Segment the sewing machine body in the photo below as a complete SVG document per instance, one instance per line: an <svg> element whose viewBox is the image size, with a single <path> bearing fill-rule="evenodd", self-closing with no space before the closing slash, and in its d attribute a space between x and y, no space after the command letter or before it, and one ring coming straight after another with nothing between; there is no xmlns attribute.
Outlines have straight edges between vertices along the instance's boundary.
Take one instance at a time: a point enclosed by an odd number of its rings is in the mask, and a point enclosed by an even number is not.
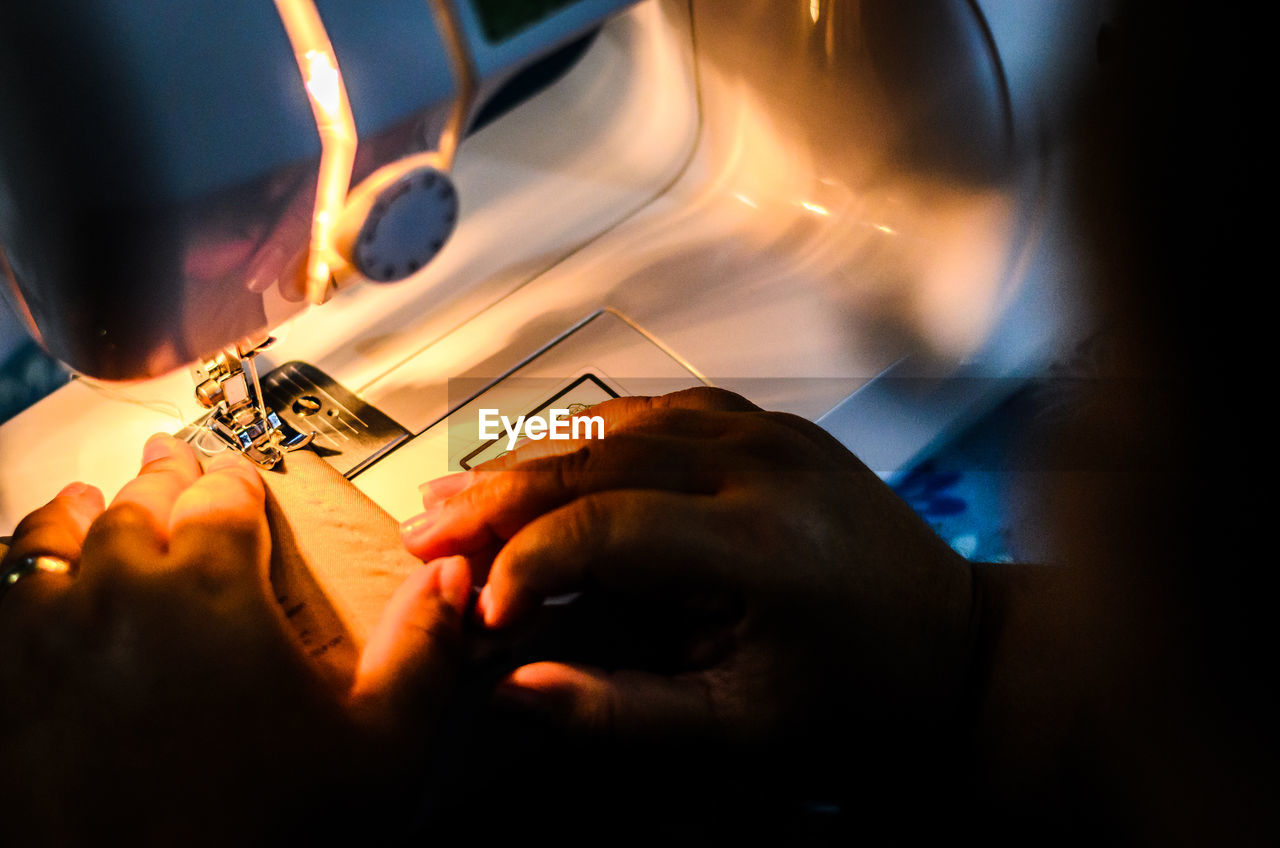
<svg viewBox="0 0 1280 848"><path fill-rule="evenodd" d="M609 21L564 78L462 141L452 173L462 207L456 232L434 261L402 283L352 285L311 309L251 292L280 341L257 359L262 372L291 361L306 361L404 430L355 465L354 482L400 519L415 511L418 483L453 469L484 441L469 435L481 398L523 415L588 375L587 392L650 394L704 382L740 391L759 405L817 419L880 472L892 473L1000 399L1078 336L1086 319L1071 295L1078 273L1062 167L1063 116L1091 65L1103 4L1066 3L1029 8L1015 1L880 4L836 0L647 0ZM186 369L145 381L105 386L78 379L0 428L0 527L8 527L72 478L113 491L134 473L141 444L152 431L177 431L201 416ZM155 363L172 367L197 351L163 349Z"/></svg>

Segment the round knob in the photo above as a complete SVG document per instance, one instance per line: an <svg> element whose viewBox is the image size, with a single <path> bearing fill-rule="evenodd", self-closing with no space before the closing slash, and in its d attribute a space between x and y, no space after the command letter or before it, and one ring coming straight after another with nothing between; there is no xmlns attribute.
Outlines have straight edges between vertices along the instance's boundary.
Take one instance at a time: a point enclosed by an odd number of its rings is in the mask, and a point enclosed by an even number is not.
<svg viewBox="0 0 1280 848"><path fill-rule="evenodd" d="M432 167L422 167L406 173L378 194L357 236L352 257L357 268L368 279L379 282L395 282L410 276L431 261L442 248L456 226L458 215L458 195L448 175Z"/></svg>

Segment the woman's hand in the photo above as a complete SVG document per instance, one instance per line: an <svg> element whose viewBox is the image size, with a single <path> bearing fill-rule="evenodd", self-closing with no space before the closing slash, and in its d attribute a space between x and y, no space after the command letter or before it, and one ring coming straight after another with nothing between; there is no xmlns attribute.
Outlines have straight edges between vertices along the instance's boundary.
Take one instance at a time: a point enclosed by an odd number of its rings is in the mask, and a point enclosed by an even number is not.
<svg viewBox="0 0 1280 848"><path fill-rule="evenodd" d="M470 577L462 560L434 561L404 583L366 649L351 693L328 691L304 658L271 594L267 571L270 548L261 478L248 461L227 455L202 471L188 445L165 435L148 441L141 470L106 509L98 490L75 483L20 523L4 570L26 557L49 556L71 562L71 574L36 572L13 584L0 599L0 821L6 837L28 837L44 843L80 843L106 834L166 842L258 841L314 830L341 831L399 777L421 764L436 713L449 686Z"/></svg>
<svg viewBox="0 0 1280 848"><path fill-rule="evenodd" d="M490 628L517 628L550 596L579 591L634 612L634 662L617 650L602 667L549 661L523 665L508 677L498 692L576 727L623 736L709 738L737 743L802 741L815 756L844 754L864 736L941 728L960 710L970 651L970 574L967 564L935 536L879 479L827 433L804 419L760 410L735 394L701 388L658 398L623 398L605 402L583 414L604 416L607 436L599 441L531 443L477 470L433 482L424 513L404 526L405 545L424 560L451 554L493 559L478 609Z"/></svg>

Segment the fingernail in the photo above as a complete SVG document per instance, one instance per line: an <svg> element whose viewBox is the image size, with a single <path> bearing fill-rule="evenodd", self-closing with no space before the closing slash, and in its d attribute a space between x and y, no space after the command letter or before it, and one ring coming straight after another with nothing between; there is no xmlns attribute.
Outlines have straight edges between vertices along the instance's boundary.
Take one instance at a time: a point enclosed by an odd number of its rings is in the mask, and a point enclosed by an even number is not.
<svg viewBox="0 0 1280 848"><path fill-rule="evenodd" d="M474 481L474 473L470 471L462 471L443 476L423 483L419 488L425 504L430 500L443 500L466 489Z"/></svg>
<svg viewBox="0 0 1280 848"><path fill-rule="evenodd" d="M61 499L69 502L68 506L75 511L83 515L96 515L104 506L102 493L95 487L83 482L78 481L65 486L58 494L54 500Z"/></svg>
<svg viewBox="0 0 1280 848"><path fill-rule="evenodd" d="M89 489L88 485L82 482L74 482L69 484L59 491L57 497L77 497L83 494Z"/></svg>
<svg viewBox="0 0 1280 848"><path fill-rule="evenodd" d="M492 594L490 585L486 584L481 590L476 603L476 609L479 616L486 626L493 626L493 622L490 615L490 609L492 605Z"/></svg>
<svg viewBox="0 0 1280 848"><path fill-rule="evenodd" d="M403 522L400 527L403 542L408 545L422 539L431 529L435 525L443 507L443 503L436 503L429 506L421 513Z"/></svg>
<svg viewBox="0 0 1280 848"><path fill-rule="evenodd" d="M441 588L441 594L445 601L461 615L465 613L466 605L471 593L470 569L466 559L460 556L456 556L442 561L439 579Z"/></svg>
<svg viewBox="0 0 1280 848"><path fill-rule="evenodd" d="M171 455L173 437L164 433L157 433L148 438L142 454L142 462L144 466L154 461Z"/></svg>

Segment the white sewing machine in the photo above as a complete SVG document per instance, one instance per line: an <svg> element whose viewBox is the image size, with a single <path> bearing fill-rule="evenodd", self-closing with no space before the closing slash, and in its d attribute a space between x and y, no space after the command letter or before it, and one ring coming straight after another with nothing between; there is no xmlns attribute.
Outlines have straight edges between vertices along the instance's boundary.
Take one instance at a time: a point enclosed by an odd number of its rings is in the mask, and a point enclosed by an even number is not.
<svg viewBox="0 0 1280 848"><path fill-rule="evenodd" d="M192 438L210 452L236 441L263 460L305 438L399 519L419 510L418 484L501 450L478 437L476 408L488 405L518 414L625 393L651 394L705 382L819 421L878 471L891 474L1004 397L1079 334L1085 318L1072 297L1082 264L1074 252L1061 147L1065 117L1092 65L1104 2L776 0L587 0L533 3L398 1L369 6L337 0L150 4L122 0L67 9L6 2L0 25L0 281L53 353L87 374L0 427L0 531L76 478L113 492L134 473L144 438L213 416ZM467 135L496 93L517 104Z"/></svg>

